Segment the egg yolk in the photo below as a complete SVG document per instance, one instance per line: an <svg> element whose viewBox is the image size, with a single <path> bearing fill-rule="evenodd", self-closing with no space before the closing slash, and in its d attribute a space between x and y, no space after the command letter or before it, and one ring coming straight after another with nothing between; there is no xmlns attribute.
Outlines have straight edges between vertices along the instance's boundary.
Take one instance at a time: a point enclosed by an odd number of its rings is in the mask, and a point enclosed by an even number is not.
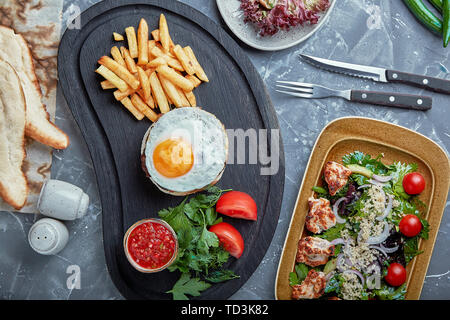
<svg viewBox="0 0 450 320"><path fill-rule="evenodd" d="M194 159L192 148L190 144L181 138L172 138L159 143L156 147L153 153L153 161L155 169L163 176L170 178L180 177L190 171L193 165Z"/></svg>

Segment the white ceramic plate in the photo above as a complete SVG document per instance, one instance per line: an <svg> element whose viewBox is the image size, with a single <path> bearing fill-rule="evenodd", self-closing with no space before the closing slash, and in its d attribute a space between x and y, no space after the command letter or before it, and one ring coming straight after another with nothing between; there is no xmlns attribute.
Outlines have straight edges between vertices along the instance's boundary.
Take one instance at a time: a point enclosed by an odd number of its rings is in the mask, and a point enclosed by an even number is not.
<svg viewBox="0 0 450 320"><path fill-rule="evenodd" d="M319 14L320 18L318 23L314 25L305 25L292 28L288 31L280 31L272 36L267 36L263 37L259 36L257 31L252 24L248 23L249 24L244 23L243 11L240 8L241 0L216 0L217 5L220 13L225 22L230 29L241 41L254 48L266 51L273 51L282 50L296 45L306 40L313 34L325 23L335 6L336 0L330 0L331 6L326 12Z"/></svg>

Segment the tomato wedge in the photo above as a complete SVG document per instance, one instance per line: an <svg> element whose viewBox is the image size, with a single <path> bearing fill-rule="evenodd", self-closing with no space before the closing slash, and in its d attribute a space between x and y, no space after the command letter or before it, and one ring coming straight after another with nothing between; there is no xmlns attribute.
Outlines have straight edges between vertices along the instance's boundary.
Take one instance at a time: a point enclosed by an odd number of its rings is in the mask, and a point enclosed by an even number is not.
<svg viewBox="0 0 450 320"><path fill-rule="evenodd" d="M209 231L214 233L218 236L219 241L223 246L225 250L229 252L232 256L236 258L240 258L244 250L244 241L241 235L238 230L231 225L225 222L222 222L217 224L210 227Z"/></svg>
<svg viewBox="0 0 450 320"><path fill-rule="evenodd" d="M222 195L219 199L216 205L216 211L224 215L235 218L239 218L256 221L257 219L257 206L255 202L251 196L246 193L238 191L231 191Z"/></svg>

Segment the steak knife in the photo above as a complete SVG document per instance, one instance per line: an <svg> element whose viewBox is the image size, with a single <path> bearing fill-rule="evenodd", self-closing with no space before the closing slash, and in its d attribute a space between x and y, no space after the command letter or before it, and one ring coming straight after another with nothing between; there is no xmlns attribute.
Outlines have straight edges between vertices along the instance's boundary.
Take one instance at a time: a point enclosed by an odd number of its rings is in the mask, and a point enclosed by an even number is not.
<svg viewBox="0 0 450 320"><path fill-rule="evenodd" d="M317 67L330 71L344 74L359 77L371 79L375 81L382 82L402 83L441 93L450 94L450 81L443 79L392 70L376 67L354 64L337 61L300 54L303 59L309 63Z"/></svg>

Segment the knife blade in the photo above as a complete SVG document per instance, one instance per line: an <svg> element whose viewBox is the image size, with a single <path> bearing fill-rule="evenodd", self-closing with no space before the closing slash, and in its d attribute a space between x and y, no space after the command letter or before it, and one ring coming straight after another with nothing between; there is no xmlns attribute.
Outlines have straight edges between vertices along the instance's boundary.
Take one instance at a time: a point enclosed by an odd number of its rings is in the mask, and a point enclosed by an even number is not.
<svg viewBox="0 0 450 320"><path fill-rule="evenodd" d="M382 82L402 83L441 93L450 94L450 81L443 79L432 77L408 73L400 71L391 70L383 68L361 65L315 57L310 55L300 54L303 59L314 66L330 71L358 77L367 78L375 81Z"/></svg>

